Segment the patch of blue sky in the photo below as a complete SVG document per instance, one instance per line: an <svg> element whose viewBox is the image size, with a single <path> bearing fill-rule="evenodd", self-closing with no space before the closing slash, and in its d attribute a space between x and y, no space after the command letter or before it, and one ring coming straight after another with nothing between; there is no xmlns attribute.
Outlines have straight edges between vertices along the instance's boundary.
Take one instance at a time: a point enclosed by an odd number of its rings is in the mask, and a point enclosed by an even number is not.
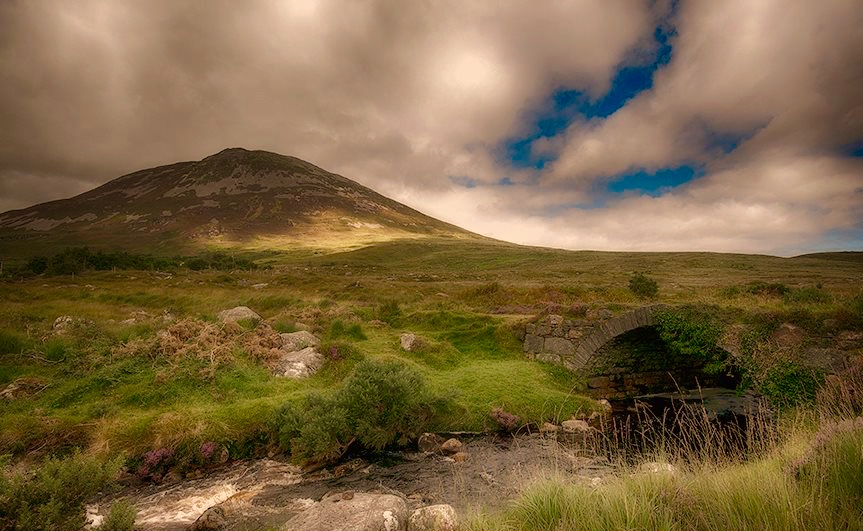
<svg viewBox="0 0 863 531"><path fill-rule="evenodd" d="M702 169L689 165L672 168L666 168L651 172L643 170L638 170L624 174L607 183L607 192L616 193L637 192L642 195L659 196L674 188L700 177L703 173Z"/></svg>
<svg viewBox="0 0 863 531"><path fill-rule="evenodd" d="M674 31L665 26L659 26L654 33L656 51L651 62L644 64L625 66L618 69L608 91L600 98L593 100L581 90L564 88L558 89L550 95L549 100L533 118L532 132L524 137L511 139L503 145L506 156L512 165L519 168L532 168L541 169L555 158L551 154L536 155L532 153L532 146L535 141L544 137L552 137L561 133L576 119L606 118L619 110L629 101L640 93L651 88L653 84L653 77L656 71L671 60L672 50L670 39Z"/></svg>

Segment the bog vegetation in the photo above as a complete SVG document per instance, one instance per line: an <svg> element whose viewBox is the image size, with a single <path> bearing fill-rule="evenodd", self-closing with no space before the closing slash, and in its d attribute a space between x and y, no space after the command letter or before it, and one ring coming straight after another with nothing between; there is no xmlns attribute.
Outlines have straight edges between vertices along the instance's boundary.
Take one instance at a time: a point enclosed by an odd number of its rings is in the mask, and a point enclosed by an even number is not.
<svg viewBox="0 0 863 531"><path fill-rule="evenodd" d="M583 317L588 309L617 313L645 304L645 298L679 309L662 317L659 332L678 355L701 356L714 371L739 370L745 386L769 395L793 421L747 462L706 455L697 467L688 459L681 475L635 475L593 489L556 477L529 489L510 512L476 517L474 529L558 529L589 520L604 529L778 529L813 524L815 529L854 528L849 500L859 500L859 464L849 453L861 440L852 398L862 396L858 380L838 382L774 340L778 328L790 323L810 342L863 328L862 262L843 258L786 259L699 254L629 254L579 253L449 241L382 244L338 254L226 255L166 258L79 249L4 267L0 291L0 385L10 396L0 401L0 454L5 454L0 482L0 529L75 528L80 522L83 500L110 483L119 467L148 481L160 481L167 473L206 470L228 460L283 452L305 467L321 466L356 450L369 452L402 446L423 431L518 429L589 413L597 404L585 396L585 379L560 367L525 359L518 333L524 322L550 313ZM311 378L300 381L274 377L270 370L279 333L308 328L322 339L323 368ZM265 318L261 323L220 324L215 317L220 310L240 305L250 306ZM102 528L127 529L133 510L119 505ZM401 332L417 333L421 344L409 353L399 346ZM731 358L716 346L730 334L739 347ZM88 470L88 480L68 489L74 467ZM51 326L59 315L72 317L59 333ZM815 417L814 404L833 404ZM835 516L816 522L818 510ZM694 514L703 506L713 520Z"/></svg>

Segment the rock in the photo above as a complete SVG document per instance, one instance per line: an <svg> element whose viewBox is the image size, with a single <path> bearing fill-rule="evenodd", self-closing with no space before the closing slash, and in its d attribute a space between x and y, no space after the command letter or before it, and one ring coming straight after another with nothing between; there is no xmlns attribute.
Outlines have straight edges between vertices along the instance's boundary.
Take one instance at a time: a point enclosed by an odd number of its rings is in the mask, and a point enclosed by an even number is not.
<svg viewBox="0 0 863 531"><path fill-rule="evenodd" d="M560 428L556 425L548 422L544 422L539 428L540 433L554 433L558 432Z"/></svg>
<svg viewBox="0 0 863 531"><path fill-rule="evenodd" d="M464 445L458 440L454 438L450 438L444 442L440 446L440 450L445 453L450 454L455 454L461 451Z"/></svg>
<svg viewBox="0 0 863 531"><path fill-rule="evenodd" d="M240 306L233 308L224 310L218 313L218 319L224 323L234 323L243 320L258 321L262 320L261 316L249 308L244 306Z"/></svg>
<svg viewBox="0 0 863 531"><path fill-rule="evenodd" d="M306 510L290 519L281 529L285 531L403 531L407 530L408 510L406 502L400 497L388 494L357 493L350 499L343 499L341 494L326 497Z"/></svg>
<svg viewBox="0 0 863 531"><path fill-rule="evenodd" d="M419 452L430 453L435 453L439 451L444 439L436 434L430 433L423 433L419 438L417 444Z"/></svg>
<svg viewBox="0 0 863 531"><path fill-rule="evenodd" d="M229 520L223 507L217 505L207 509L191 526L189 526L187 531L217 531L225 529L229 525Z"/></svg>
<svg viewBox="0 0 863 531"><path fill-rule="evenodd" d="M414 511L410 516L408 523L408 529L411 531L455 531L458 527L458 522L456 513L452 506L445 504L440 504L420 508Z"/></svg>
<svg viewBox="0 0 863 531"><path fill-rule="evenodd" d="M770 338L778 347L783 348L793 347L801 344L805 338L803 331L795 325L787 323L783 323L771 334Z"/></svg>
<svg viewBox="0 0 863 531"><path fill-rule="evenodd" d="M590 431L590 428L587 422L583 420L575 420L573 419L564 421L561 425L564 432L571 433L586 433Z"/></svg>
<svg viewBox="0 0 863 531"><path fill-rule="evenodd" d="M316 347L320 345L320 340L308 331L303 330L297 332L280 334L282 342L282 349L289 352L299 351L308 347Z"/></svg>
<svg viewBox="0 0 863 531"><path fill-rule="evenodd" d="M89 326L93 324L93 322L89 320L77 317L66 315L60 316L55 319L52 325L52 331L56 334L62 334L77 326Z"/></svg>
<svg viewBox="0 0 863 531"><path fill-rule="evenodd" d="M299 379L308 377L316 373L324 365L324 358L322 354L317 351L315 347L307 347L298 351L284 353L274 364L274 374L278 376Z"/></svg>
<svg viewBox="0 0 863 531"><path fill-rule="evenodd" d="M655 474L669 474L674 475L678 473L678 468L669 463L651 462L645 462L638 466L637 472Z"/></svg>
<svg viewBox="0 0 863 531"><path fill-rule="evenodd" d="M576 350L574 344L569 339L554 337L547 337L544 341L544 351L563 357L569 357L573 356Z"/></svg>
<svg viewBox="0 0 863 531"><path fill-rule="evenodd" d="M259 290L268 287L269 284L267 283L256 283L258 284L253 284L251 287L254 289Z"/></svg>
<svg viewBox="0 0 863 531"><path fill-rule="evenodd" d="M422 345L422 340L416 335L412 333L403 333L400 337L401 348L409 352L417 351Z"/></svg>
<svg viewBox="0 0 863 531"><path fill-rule="evenodd" d="M28 377L21 377L6 385L0 392L0 400L12 400L31 396L39 392L48 385L39 379Z"/></svg>
<svg viewBox="0 0 863 531"><path fill-rule="evenodd" d="M586 318L590 320L603 320L610 319L614 314L609 310L605 308L589 308L585 313Z"/></svg>
<svg viewBox="0 0 863 531"><path fill-rule="evenodd" d="M559 326L563 323L564 319L561 315L548 315L545 319L546 323L551 326Z"/></svg>
<svg viewBox="0 0 863 531"><path fill-rule="evenodd" d="M461 451L452 455L451 458L453 461L458 463L466 461L469 455L465 452Z"/></svg>

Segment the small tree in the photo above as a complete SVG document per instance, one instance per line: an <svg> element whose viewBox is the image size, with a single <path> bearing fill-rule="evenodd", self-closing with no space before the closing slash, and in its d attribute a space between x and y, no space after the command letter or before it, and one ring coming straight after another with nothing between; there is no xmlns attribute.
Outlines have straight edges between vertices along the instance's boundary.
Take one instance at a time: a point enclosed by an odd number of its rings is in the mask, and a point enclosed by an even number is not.
<svg viewBox="0 0 863 531"><path fill-rule="evenodd" d="M642 272L637 272L629 279L629 289L637 296L643 299L656 297L658 291L658 284L654 279Z"/></svg>

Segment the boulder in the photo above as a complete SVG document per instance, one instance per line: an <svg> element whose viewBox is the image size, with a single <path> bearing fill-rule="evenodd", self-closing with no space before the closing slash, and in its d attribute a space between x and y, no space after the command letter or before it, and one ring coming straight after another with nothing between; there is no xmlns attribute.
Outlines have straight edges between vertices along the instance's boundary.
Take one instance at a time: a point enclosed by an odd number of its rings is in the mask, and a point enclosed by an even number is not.
<svg viewBox="0 0 863 531"><path fill-rule="evenodd" d="M315 347L307 347L297 351L284 353L274 364L274 373L278 376L286 377L296 379L306 378L316 373L324 365L324 358L322 354L317 351Z"/></svg>
<svg viewBox="0 0 863 531"><path fill-rule="evenodd" d="M578 419L565 420L567 421L562 422L561 426L564 432L571 433L586 433L590 431L590 427L586 421Z"/></svg>
<svg viewBox="0 0 863 531"><path fill-rule="evenodd" d="M308 347L316 347L320 345L320 340L308 331L303 330L297 332L280 334L282 342L282 349L289 352L299 351Z"/></svg>
<svg viewBox="0 0 863 531"><path fill-rule="evenodd" d="M412 333L403 333L400 337L401 348L408 352L412 352L418 349L422 344L421 339L416 335Z"/></svg>
<svg viewBox="0 0 863 531"><path fill-rule="evenodd" d="M454 454L458 453L462 451L463 445L460 441L454 438L450 438L441 444L440 448L442 452L449 454Z"/></svg>
<svg viewBox="0 0 863 531"><path fill-rule="evenodd" d="M218 313L218 319L224 323L235 323L243 320L258 321L262 320L261 316L249 308L244 306L240 306L224 310Z"/></svg>
<svg viewBox="0 0 863 531"><path fill-rule="evenodd" d="M56 334L62 334L66 332L70 329L76 326L89 326L93 324L93 322L83 318L66 315L60 316L55 319L52 325L52 331Z"/></svg>
<svg viewBox="0 0 863 531"><path fill-rule="evenodd" d="M281 529L285 531L329 531L333 530L350 531L403 531L407 530L408 510L405 500L398 496L388 494L354 493L348 500L340 494L326 496L319 502L290 519Z"/></svg>
<svg viewBox="0 0 863 531"><path fill-rule="evenodd" d="M673 464L657 462L645 462L638 466L637 472L649 474L665 474L676 475L679 471Z"/></svg>
<svg viewBox="0 0 863 531"><path fill-rule="evenodd" d="M548 422L544 422L539 428L540 433L554 433L558 432L560 428L556 425Z"/></svg>
<svg viewBox="0 0 863 531"><path fill-rule="evenodd" d="M439 451L442 443L444 442L444 438L432 433L423 433L419 438L417 444L419 452L430 453L435 453Z"/></svg>
<svg viewBox="0 0 863 531"><path fill-rule="evenodd" d="M452 506L445 504L440 504L420 508L414 511L410 516L408 523L408 527L409 531L455 531L458 527L458 522L456 513Z"/></svg>
<svg viewBox="0 0 863 531"><path fill-rule="evenodd" d="M455 462L460 463L466 461L468 457L468 453L461 451L456 453L451 456L452 461Z"/></svg>
<svg viewBox="0 0 863 531"><path fill-rule="evenodd" d="M546 316L545 320L548 325L553 326L559 326L563 323L564 319L561 315L555 315L554 314Z"/></svg>

